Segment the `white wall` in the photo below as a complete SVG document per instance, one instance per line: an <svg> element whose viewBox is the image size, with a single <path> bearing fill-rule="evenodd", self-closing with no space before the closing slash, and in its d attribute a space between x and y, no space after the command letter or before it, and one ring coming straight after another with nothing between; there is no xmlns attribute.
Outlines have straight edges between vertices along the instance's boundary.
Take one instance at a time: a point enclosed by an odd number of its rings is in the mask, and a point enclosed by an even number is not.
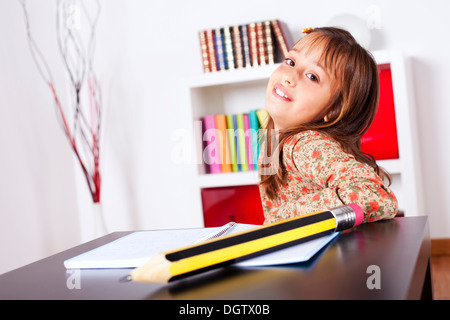
<svg viewBox="0 0 450 320"><path fill-rule="evenodd" d="M192 165L175 165L169 156L175 143L170 140L172 132L186 126L179 94L180 81L189 76L202 73L197 30L276 18L286 21L296 38L303 27L324 25L331 17L341 13L351 13L366 19L368 6L375 4L380 8L381 29L372 31L372 49L400 49L413 59L414 93L416 101L425 199L432 237L450 237L450 199L446 181L450 181L450 168L447 164L450 150L446 121L450 112L450 63L447 57L450 50L450 41L446 33L450 28L449 12L450 2L443 0L425 1L302 1L286 0L279 4L265 0L252 1L230 0L226 2L201 0L187 1L102 0L102 10L97 37L97 48L95 65L103 85L104 105L107 110L103 149L103 186L102 201L109 231L121 230L187 227L196 225L189 219L189 212L195 210L192 201L198 197L191 185L194 169ZM89 200L82 183L77 187L75 176L79 171L71 150L56 120L54 105L49 89L38 75L27 45L22 9L18 1L0 0L0 177L0 273L4 272L75 245L81 241L78 216L80 190L83 203ZM32 30L52 66L57 70L59 58L56 46L54 25L55 5L53 1L28 1ZM62 84L64 80L62 71L55 71L55 83Z"/></svg>

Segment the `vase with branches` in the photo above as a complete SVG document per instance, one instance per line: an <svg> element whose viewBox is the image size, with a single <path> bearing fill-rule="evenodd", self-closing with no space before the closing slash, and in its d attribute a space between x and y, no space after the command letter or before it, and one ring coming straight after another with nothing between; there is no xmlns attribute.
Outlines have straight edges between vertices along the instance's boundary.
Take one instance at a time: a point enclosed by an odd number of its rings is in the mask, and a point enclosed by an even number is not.
<svg viewBox="0 0 450 320"><path fill-rule="evenodd" d="M63 68L67 76L68 81L64 85L71 93L70 101L65 108L57 91L51 67L34 37L32 32L26 0L18 0L22 6L25 20L27 38L32 58L40 75L48 86L53 97L58 120L66 136L80 166L94 204L99 233L106 233L106 228L100 204L101 186L100 161L100 141L102 113L102 92L94 68L94 58L96 38L96 29L101 11L100 0L90 1L87 6L82 0L56 0L56 39ZM81 25L83 25L85 32L81 33Z"/></svg>

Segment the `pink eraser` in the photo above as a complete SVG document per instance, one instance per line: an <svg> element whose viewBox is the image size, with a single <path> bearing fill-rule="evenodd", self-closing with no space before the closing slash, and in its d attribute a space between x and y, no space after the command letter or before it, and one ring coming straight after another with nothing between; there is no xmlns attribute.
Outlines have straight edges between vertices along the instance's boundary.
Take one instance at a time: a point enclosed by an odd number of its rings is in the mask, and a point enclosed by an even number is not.
<svg viewBox="0 0 450 320"><path fill-rule="evenodd" d="M355 213L355 221L354 226L356 226L362 223L363 219L364 219L364 215L363 211L360 206L354 203L347 204L352 208Z"/></svg>

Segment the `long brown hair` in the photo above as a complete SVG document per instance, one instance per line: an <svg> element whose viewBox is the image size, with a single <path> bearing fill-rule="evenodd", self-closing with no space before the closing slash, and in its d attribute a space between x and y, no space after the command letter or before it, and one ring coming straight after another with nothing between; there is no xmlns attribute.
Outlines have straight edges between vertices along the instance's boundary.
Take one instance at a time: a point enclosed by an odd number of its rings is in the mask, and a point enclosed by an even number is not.
<svg viewBox="0 0 450 320"><path fill-rule="evenodd" d="M378 68L371 54L359 45L350 33L342 29L333 27L325 27L321 28L315 28L298 42L299 46L306 50L312 50L316 48L323 50L320 59L321 64L328 70L334 79L334 86L332 98L326 112L327 120L320 120L302 124L292 128L281 130L279 134L279 142L277 146L273 141L273 134L266 134L275 128L273 120L269 117L264 138L262 157L266 157L260 163L261 185L268 197L274 201L277 197L277 189L285 183L285 174L286 170L283 161L283 147L287 139L302 131L309 130L314 130L322 132L337 141L345 152L354 155L356 160L371 166L380 177L391 182L389 174L378 166L373 156L361 151L360 139L368 129L374 120L377 111L379 96L379 89ZM278 169L275 174L263 174L264 170L273 166L273 160L278 161ZM278 152L278 159L271 158L276 156Z"/></svg>

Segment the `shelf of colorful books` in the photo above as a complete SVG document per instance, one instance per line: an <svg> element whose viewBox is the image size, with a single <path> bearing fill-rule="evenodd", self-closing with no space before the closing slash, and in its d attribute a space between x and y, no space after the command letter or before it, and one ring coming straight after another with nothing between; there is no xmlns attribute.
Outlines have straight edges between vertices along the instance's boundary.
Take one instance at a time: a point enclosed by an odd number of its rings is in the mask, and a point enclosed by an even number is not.
<svg viewBox="0 0 450 320"><path fill-rule="evenodd" d="M255 68L280 62L284 59L289 49L293 44L293 39L288 27L285 23L279 20L267 20L247 24L218 27L199 31L199 36L202 62L204 73L217 73L246 68Z"/></svg>

